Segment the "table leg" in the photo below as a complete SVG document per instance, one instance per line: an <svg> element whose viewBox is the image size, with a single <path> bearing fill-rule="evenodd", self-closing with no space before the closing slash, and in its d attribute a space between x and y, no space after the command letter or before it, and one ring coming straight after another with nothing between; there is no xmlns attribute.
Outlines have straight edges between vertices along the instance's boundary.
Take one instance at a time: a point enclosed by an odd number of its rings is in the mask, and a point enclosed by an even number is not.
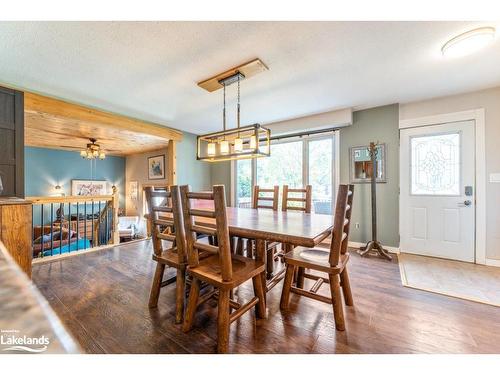
<svg viewBox="0 0 500 375"><path fill-rule="evenodd" d="M266 244L265 240L260 239L256 239L255 242L255 259L258 261L263 261L265 265L267 260L266 253ZM261 273L262 280L262 284L265 288L266 282L266 273L265 271ZM265 292L265 301L263 302L266 302L267 297Z"/></svg>

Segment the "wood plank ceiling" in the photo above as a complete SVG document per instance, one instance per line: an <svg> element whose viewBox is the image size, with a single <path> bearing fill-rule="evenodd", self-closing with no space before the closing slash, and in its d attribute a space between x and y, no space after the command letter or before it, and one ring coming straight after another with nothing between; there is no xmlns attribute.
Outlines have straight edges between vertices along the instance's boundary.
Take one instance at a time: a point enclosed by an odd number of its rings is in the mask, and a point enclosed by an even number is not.
<svg viewBox="0 0 500 375"><path fill-rule="evenodd" d="M60 100L28 92L24 92L25 134L25 145L73 151L79 151L85 148L90 138L96 138L98 143L106 154L123 156L166 148L170 140L177 141L182 140L182 133L176 130L159 125L70 103Z"/></svg>

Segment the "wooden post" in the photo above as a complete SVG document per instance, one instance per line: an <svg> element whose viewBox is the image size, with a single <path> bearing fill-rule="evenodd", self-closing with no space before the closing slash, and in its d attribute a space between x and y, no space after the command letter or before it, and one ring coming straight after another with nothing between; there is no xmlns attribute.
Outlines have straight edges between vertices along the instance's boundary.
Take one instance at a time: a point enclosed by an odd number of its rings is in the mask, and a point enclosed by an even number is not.
<svg viewBox="0 0 500 375"><path fill-rule="evenodd" d="M118 226L119 216L118 218L119 200L119 195L116 186L113 186L112 190L113 194L112 202L113 218L113 234L112 236L113 240L113 244L119 244L120 240Z"/></svg>
<svg viewBox="0 0 500 375"><path fill-rule="evenodd" d="M31 278L32 262L32 256L33 252L32 245L32 203L23 199L13 198L8 198L0 197L0 241L2 241L14 260L18 263L22 270Z"/></svg>
<svg viewBox="0 0 500 375"><path fill-rule="evenodd" d="M176 143L173 139L168 142L167 151L167 169L168 173L167 178L167 184L171 186L177 184L176 165Z"/></svg>

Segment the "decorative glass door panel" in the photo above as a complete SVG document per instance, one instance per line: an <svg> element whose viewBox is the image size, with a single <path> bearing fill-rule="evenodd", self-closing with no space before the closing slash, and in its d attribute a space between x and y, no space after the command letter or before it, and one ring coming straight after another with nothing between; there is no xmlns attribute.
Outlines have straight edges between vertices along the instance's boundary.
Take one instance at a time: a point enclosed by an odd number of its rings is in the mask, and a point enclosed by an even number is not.
<svg viewBox="0 0 500 375"><path fill-rule="evenodd" d="M460 133L454 133L450 134L446 134L427 136L411 137L411 195L444 195L455 196L460 195Z"/></svg>

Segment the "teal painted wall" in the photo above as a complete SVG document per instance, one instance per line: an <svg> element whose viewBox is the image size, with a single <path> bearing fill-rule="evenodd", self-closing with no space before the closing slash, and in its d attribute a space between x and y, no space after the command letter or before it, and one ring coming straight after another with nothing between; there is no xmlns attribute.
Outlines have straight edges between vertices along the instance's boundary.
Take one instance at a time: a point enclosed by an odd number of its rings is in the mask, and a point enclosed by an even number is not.
<svg viewBox="0 0 500 375"><path fill-rule="evenodd" d="M90 171L90 161L84 159L76 152L33 147L25 147L25 188L26 196L47 196L55 193L54 187L58 184L62 187L62 191L67 195L71 195L71 180L76 179L87 180L91 178ZM97 161L97 167L93 177L97 180L105 180L117 186L120 196L120 206L124 207L125 202L124 198L125 180L125 157L107 156L106 159Z"/></svg>

